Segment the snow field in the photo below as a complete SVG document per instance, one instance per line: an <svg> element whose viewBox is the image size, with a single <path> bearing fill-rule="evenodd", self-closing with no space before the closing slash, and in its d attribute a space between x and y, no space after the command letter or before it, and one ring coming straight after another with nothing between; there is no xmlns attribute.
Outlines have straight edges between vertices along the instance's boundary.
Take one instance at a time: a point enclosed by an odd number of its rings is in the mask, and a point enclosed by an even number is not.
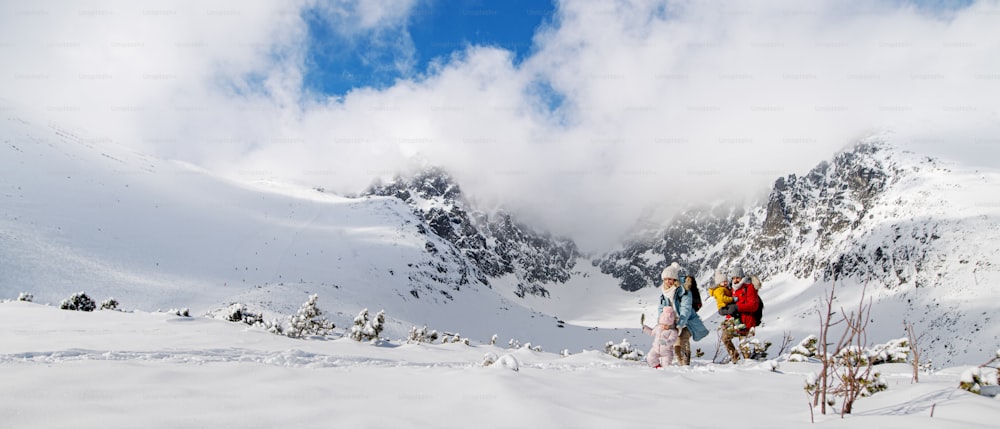
<svg viewBox="0 0 1000 429"><path fill-rule="evenodd" d="M75 312L24 302L0 303L0 376L6 388L0 390L0 427L54 428L59 427L319 427L661 427L664 417L680 427L799 427L809 424L809 408L802 388L806 375L819 369L815 363L781 363L776 373L765 363L717 365L697 359L694 366L653 370L640 363L617 360L595 350L562 357L555 353L453 344L358 343L345 338L300 340L274 335L240 324L200 317L186 318L161 313ZM890 383L889 390L859 401L852 417L817 416L818 427L905 427L913 429L948 427L992 427L1000 418L1000 401L956 389L961 367L923 375L921 384L911 385L908 364L878 366ZM520 364L517 372L498 365L481 367L484 354L510 355Z"/></svg>

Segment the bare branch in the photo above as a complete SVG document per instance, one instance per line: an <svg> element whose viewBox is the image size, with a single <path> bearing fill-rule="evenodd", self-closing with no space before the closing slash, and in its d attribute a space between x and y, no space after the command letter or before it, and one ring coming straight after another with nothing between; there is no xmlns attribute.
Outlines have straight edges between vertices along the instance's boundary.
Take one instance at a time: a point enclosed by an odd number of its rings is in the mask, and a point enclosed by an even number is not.
<svg viewBox="0 0 1000 429"><path fill-rule="evenodd" d="M919 378L920 354L917 344L917 336L915 335L912 323L906 322L904 319L904 324L907 334L909 344L912 355L911 364L912 362L912 383L919 383Z"/></svg>

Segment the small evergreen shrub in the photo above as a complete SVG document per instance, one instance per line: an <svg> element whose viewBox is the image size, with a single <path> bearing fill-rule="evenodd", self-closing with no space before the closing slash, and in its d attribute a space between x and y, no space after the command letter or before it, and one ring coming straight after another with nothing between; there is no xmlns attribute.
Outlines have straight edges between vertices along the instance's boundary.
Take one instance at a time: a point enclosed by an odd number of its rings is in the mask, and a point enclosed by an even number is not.
<svg viewBox="0 0 1000 429"><path fill-rule="evenodd" d="M983 387L987 386L1000 384L1000 371L989 367L977 367L968 369L962 373L959 384L959 388L976 394L982 394Z"/></svg>
<svg viewBox="0 0 1000 429"><path fill-rule="evenodd" d="M625 339L621 343L615 344L611 341L606 342L605 352L610 355L617 358L626 360L639 361L643 354L639 351Z"/></svg>
<svg viewBox="0 0 1000 429"><path fill-rule="evenodd" d="M80 292L61 302L60 309L67 310L93 312L96 308L96 302L84 293L84 292Z"/></svg>
<svg viewBox="0 0 1000 429"><path fill-rule="evenodd" d="M102 303L100 309L103 310L117 310L119 309L119 305L118 301L113 298L109 298L103 302Z"/></svg>
<svg viewBox="0 0 1000 429"><path fill-rule="evenodd" d="M25 292L21 292L19 295L17 300L20 301L29 302L33 302L34 298L32 294Z"/></svg>
<svg viewBox="0 0 1000 429"><path fill-rule="evenodd" d="M739 347L741 354L746 358L761 361L767 359L767 350L773 344L769 341L760 341L759 339L752 337L747 337L741 341Z"/></svg>
<svg viewBox="0 0 1000 429"><path fill-rule="evenodd" d="M426 324L423 328L419 329L415 326L412 327L409 333L407 341L409 343L432 343L437 340L439 336L436 330L428 332Z"/></svg>
<svg viewBox="0 0 1000 429"><path fill-rule="evenodd" d="M312 335L321 336L326 336L336 327L333 323L324 317L322 311L317 307L318 295L314 294L309 297L308 301L301 306L295 315L289 317L289 327L286 335L293 338L301 338Z"/></svg>
<svg viewBox="0 0 1000 429"><path fill-rule="evenodd" d="M224 320L232 322L241 322L251 326L263 326L264 324L262 314L249 311L242 303L233 303L222 315Z"/></svg>
<svg viewBox="0 0 1000 429"><path fill-rule="evenodd" d="M453 334L445 333L442 339L442 344L449 343L461 343L465 345L470 345L470 340L467 338L462 338L459 333Z"/></svg>
<svg viewBox="0 0 1000 429"><path fill-rule="evenodd" d="M805 338L797 345L791 349L788 359L789 362L808 362L812 358L816 357L817 353L817 348L818 338L814 335L810 335Z"/></svg>
<svg viewBox="0 0 1000 429"><path fill-rule="evenodd" d="M884 363L906 363L911 352L908 338L899 338L890 341L884 344L874 346L870 349L866 350L866 354L872 365L876 365Z"/></svg>
<svg viewBox="0 0 1000 429"><path fill-rule="evenodd" d="M370 319L368 309L366 308L360 312L354 320L354 324L351 329L349 334L349 338L359 341L372 341L378 339L384 327L384 310L377 313L374 319Z"/></svg>

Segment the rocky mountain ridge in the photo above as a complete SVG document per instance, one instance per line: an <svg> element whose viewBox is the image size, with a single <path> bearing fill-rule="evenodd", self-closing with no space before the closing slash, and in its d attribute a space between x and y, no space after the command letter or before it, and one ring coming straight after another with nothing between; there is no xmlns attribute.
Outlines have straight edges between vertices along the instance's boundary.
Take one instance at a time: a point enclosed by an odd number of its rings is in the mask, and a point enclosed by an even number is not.
<svg viewBox="0 0 1000 429"><path fill-rule="evenodd" d="M658 283L660 270L672 261L678 261L704 285L716 268L739 264L766 281L780 276L786 284L789 277L817 291L837 284L847 304L863 292L876 303L875 313L896 315L893 319L874 326L883 337L902 336L902 319L916 324L937 361L949 361L983 349L983 345L999 341L985 303L996 299L990 285L1000 279L1000 271L992 260L1000 251L1000 177L993 172L970 169L908 151L883 136L867 138L801 176L792 174L776 180L767 200L745 207L721 205L688 209L656 229L647 229L618 248L592 261L596 267L618 279L620 288L635 291ZM808 319L815 316L813 293L803 288L797 313L781 316Z"/></svg>
<svg viewBox="0 0 1000 429"><path fill-rule="evenodd" d="M407 203L416 215L425 222L421 232L437 235L453 244L468 262L468 273L483 285L491 286L491 279L511 275L516 278L515 296L523 297L527 294L546 297L550 294L545 284L566 282L571 277L573 267L581 254L573 241L537 231L515 220L511 214L502 210L489 213L470 207L459 186L446 171L438 168L428 168L409 178L398 176L386 183L375 183L361 195L395 197ZM430 253L437 250L429 248Z"/></svg>

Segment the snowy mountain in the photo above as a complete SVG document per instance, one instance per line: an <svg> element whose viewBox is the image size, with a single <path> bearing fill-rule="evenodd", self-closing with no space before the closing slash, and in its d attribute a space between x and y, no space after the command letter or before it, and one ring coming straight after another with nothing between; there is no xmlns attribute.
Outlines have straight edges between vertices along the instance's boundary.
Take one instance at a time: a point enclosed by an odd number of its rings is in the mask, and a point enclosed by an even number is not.
<svg viewBox="0 0 1000 429"><path fill-rule="evenodd" d="M222 178L184 163L153 158L111 142L86 137L86 133L9 115L0 124L0 296L12 300L21 292L33 293L36 302L56 303L82 290L99 301L114 296L124 308L149 310L190 307L193 314L215 314L237 302L269 319L291 315L312 293L320 296L319 304L341 330L364 308L387 310L386 336L401 339L415 325L460 334L487 343L492 335L550 347L581 349L623 338L612 330L600 332L543 314L521 302L517 291L544 293L542 287L569 278L577 253L571 242L551 240L523 229L505 215L469 215L481 221L474 233L461 238L481 240L479 249L447 233L440 222L415 215L414 209L396 197L369 196L346 198L306 188L282 185L268 178L267 172L247 171L237 180ZM459 212L454 204L448 215Z"/></svg>
<svg viewBox="0 0 1000 429"><path fill-rule="evenodd" d="M398 176L389 183L376 183L363 195L392 196L404 201L413 208L415 214L425 222L430 232L452 243L473 266L466 271L476 272L476 277L483 285L490 285L490 279L513 274L517 281L515 295L523 297L527 294L546 297L550 294L544 286L548 283L565 283L571 276L576 260L582 256L573 241L538 232L512 218L511 214L501 210L491 214L471 208L458 185L444 170L430 167L409 179Z"/></svg>
<svg viewBox="0 0 1000 429"><path fill-rule="evenodd" d="M22 292L34 293L36 302L56 303L82 289L98 300L113 296L125 307L145 310L190 307L195 314L216 314L236 302L269 318L291 315L313 293L339 329L345 329L362 308L387 311L386 336L402 339L413 325L461 334L482 344L495 335L556 349L600 349L608 341L646 342L636 328L640 313L655 314L657 292L651 288L665 263L676 260L700 280L708 279L715 267L738 261L764 278L765 322L757 336L779 345L786 333L798 339L815 333L816 300L832 282L838 283L838 301L852 306L865 282L875 303L870 339L881 342L903 336L903 320L916 324L927 355L937 364L978 362L1000 339L991 304L999 295L989 286L999 280L992 259L998 252L998 173L972 170L906 151L887 137L869 138L804 175L779 178L767 199L747 207L728 205L695 207L662 224L650 219L620 248L588 263L569 239L551 237L516 221L509 213L477 211L446 172L434 169L372 187L362 196L348 198L276 182L266 172L248 171L232 181L183 163L159 159L58 126L29 121L11 114L0 124L0 295L12 299ZM710 327L718 322L711 300L700 313ZM709 352L716 341L712 335L695 346Z"/></svg>
<svg viewBox="0 0 1000 429"><path fill-rule="evenodd" d="M974 361L994 347L1000 337L989 303L1000 297L993 285L1000 280L1000 271L992 261L1000 251L1000 174L969 169L905 150L889 136L867 138L802 176L790 175L778 179L766 200L745 208L724 205L691 208L659 228L643 230L619 249L593 261L602 271L616 277L624 290L638 290L652 283L667 262L678 260L698 279L707 283L716 267L726 267L736 262L777 286L763 289L762 295L787 298L791 291L782 291L783 283L805 284L812 291L793 296L801 305L787 304L788 312L780 316L815 320L815 292L837 282L843 305L854 305L862 284L868 284L867 294L875 300L874 314L883 315L873 322L872 333L884 338L902 336L903 319L916 325L934 362Z"/></svg>

